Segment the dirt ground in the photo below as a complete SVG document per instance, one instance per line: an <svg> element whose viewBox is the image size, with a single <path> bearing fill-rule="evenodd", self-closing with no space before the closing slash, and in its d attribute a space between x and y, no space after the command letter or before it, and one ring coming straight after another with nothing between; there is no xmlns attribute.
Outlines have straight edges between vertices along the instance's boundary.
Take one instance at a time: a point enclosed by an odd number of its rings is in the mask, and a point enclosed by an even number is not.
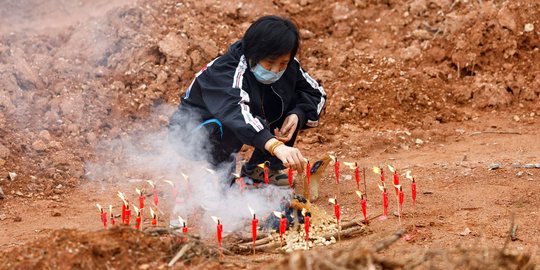
<svg viewBox="0 0 540 270"><path fill-rule="evenodd" d="M115 191L139 184L127 180L126 175L145 177L144 167L134 171L122 171L117 150L108 141L163 130L182 93L202 66L226 50L227 46L239 38L253 20L268 13L293 17L301 30L302 42L299 60L309 73L321 82L329 97L320 127L302 132L297 145L311 161L324 153L334 153L341 161L356 161L366 172L369 217L382 213L381 195L377 185L379 177L370 170L374 166L395 166L400 174L406 195L402 224L395 215L384 221L375 218L369 225L369 233L328 246L292 254L227 255L220 261L210 239L203 240L195 257L180 262L174 267L225 268L303 268L323 257L342 267L351 268L343 263L359 258L357 246L368 248L403 227L407 235L373 256L413 268L424 269L472 268L473 263L460 265L444 253L459 250L460 263L474 261L467 256L486 258L502 250L528 258L534 265L540 264L540 185L540 2L533 0L506 1L396 0L313 1L309 0L239 1L70 1L4 0L0 12L0 250L0 269L164 269L180 245L170 238L150 236L128 229L102 230L95 203L120 203ZM344 219L360 218L353 171L342 165L341 194L337 194L332 169L326 171L318 205L333 213L326 199L339 195ZM410 169L418 184L417 205L412 209L410 183L403 174ZM513 268L540 269L521 260ZM516 240L507 243L512 225L517 225ZM396 211L395 198L390 197L390 212ZM101 164L99 171L91 164Z"/></svg>

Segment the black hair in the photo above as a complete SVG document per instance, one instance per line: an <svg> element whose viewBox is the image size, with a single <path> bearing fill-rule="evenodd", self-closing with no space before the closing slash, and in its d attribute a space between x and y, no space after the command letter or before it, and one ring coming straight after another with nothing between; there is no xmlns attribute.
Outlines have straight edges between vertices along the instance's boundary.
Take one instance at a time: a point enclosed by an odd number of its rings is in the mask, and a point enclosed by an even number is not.
<svg viewBox="0 0 540 270"><path fill-rule="evenodd" d="M246 31L242 39L242 43L244 54L250 62L254 64L259 62L261 60L269 58L275 58L290 53L290 59L289 64L292 62L299 48L300 39L298 30L295 24L289 19L273 15L269 16L263 16L256 20Z"/></svg>

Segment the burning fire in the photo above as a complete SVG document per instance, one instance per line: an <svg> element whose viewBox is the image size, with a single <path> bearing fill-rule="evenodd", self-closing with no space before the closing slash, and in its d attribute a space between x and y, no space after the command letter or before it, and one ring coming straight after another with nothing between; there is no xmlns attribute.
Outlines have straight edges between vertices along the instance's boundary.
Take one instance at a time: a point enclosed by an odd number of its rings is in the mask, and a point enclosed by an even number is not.
<svg viewBox="0 0 540 270"><path fill-rule="evenodd" d="M220 224L220 222L219 218L215 216L211 216L211 217L216 224Z"/></svg>
<svg viewBox="0 0 540 270"><path fill-rule="evenodd" d="M172 181L168 180L162 180L165 182L169 184L170 185L172 186L170 187L174 187L174 183Z"/></svg>
<svg viewBox="0 0 540 270"><path fill-rule="evenodd" d="M358 167L357 162L343 162L343 164L351 169L353 169L353 170L357 168Z"/></svg>
<svg viewBox="0 0 540 270"><path fill-rule="evenodd" d="M395 172L395 168L393 166L389 165L388 166L389 170L393 173Z"/></svg>
<svg viewBox="0 0 540 270"><path fill-rule="evenodd" d="M336 198L329 198L328 200L330 203L335 205L337 200Z"/></svg>
<svg viewBox="0 0 540 270"><path fill-rule="evenodd" d="M119 197L123 202L126 207L128 206L128 204L125 198L125 196L122 192L118 191L118 195Z"/></svg>
<svg viewBox="0 0 540 270"><path fill-rule="evenodd" d="M281 218L283 217L282 213L278 211L273 211L273 213L276 217Z"/></svg>
<svg viewBox="0 0 540 270"><path fill-rule="evenodd" d="M406 172L406 178L409 179L413 180L413 177L411 175L411 171L409 170L407 171Z"/></svg>
<svg viewBox="0 0 540 270"><path fill-rule="evenodd" d="M378 167L374 166L373 168L373 172L377 174L380 174L381 173L381 169Z"/></svg>
<svg viewBox="0 0 540 270"><path fill-rule="evenodd" d="M181 226L185 226L186 223L184 219L180 216L178 216L179 223Z"/></svg>

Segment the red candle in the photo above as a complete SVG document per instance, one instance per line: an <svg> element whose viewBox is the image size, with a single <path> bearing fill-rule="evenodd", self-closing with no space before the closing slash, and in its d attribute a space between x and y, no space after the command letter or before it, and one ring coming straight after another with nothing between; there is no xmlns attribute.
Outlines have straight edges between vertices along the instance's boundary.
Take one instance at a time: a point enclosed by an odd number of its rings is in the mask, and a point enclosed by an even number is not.
<svg viewBox="0 0 540 270"><path fill-rule="evenodd" d="M287 226L287 220L284 214L281 215L280 224L280 238L281 244L283 241L283 234L285 233Z"/></svg>
<svg viewBox="0 0 540 270"><path fill-rule="evenodd" d="M402 215L404 199L404 193L402 188L400 185L399 192L399 201L400 209L399 213L400 211L400 216Z"/></svg>
<svg viewBox="0 0 540 270"><path fill-rule="evenodd" d="M384 182L381 186L380 183L378 186L382 193L383 197L383 214L381 218L382 219L386 219L388 215L388 197L387 190L384 184Z"/></svg>
<svg viewBox="0 0 540 270"><path fill-rule="evenodd" d="M131 213L131 209L130 211L129 205L126 206L125 215L125 219L124 223L127 225L129 225L130 221Z"/></svg>
<svg viewBox="0 0 540 270"><path fill-rule="evenodd" d="M122 205L121 212L121 222L124 223L125 221L126 212L126 208L125 201Z"/></svg>
<svg viewBox="0 0 540 270"><path fill-rule="evenodd" d="M340 164L336 156L335 160L334 169L336 180L336 184L339 184L340 168Z"/></svg>
<svg viewBox="0 0 540 270"><path fill-rule="evenodd" d="M266 185L268 186L269 184L269 169L266 163L265 162L263 170L264 172L264 180Z"/></svg>
<svg viewBox="0 0 540 270"><path fill-rule="evenodd" d="M398 188L395 186L399 185L399 177L397 171L394 171L393 178L394 186L396 194L397 196L399 191Z"/></svg>
<svg viewBox="0 0 540 270"><path fill-rule="evenodd" d="M290 188L292 188L293 182L293 170L290 166L288 169L288 180Z"/></svg>
<svg viewBox="0 0 540 270"><path fill-rule="evenodd" d="M188 227L187 227L185 222L184 221L182 229L182 233L187 234L188 232Z"/></svg>
<svg viewBox="0 0 540 270"><path fill-rule="evenodd" d="M367 219L367 203L364 197L362 195L361 203L361 207L365 223L366 225L370 222Z"/></svg>
<svg viewBox="0 0 540 270"><path fill-rule="evenodd" d="M415 205L417 192L416 189L416 183L413 177L412 182L412 188L411 186L412 194L413 206Z"/></svg>
<svg viewBox="0 0 540 270"><path fill-rule="evenodd" d="M103 223L105 229L107 229L107 212L103 212L102 210L101 215L101 219Z"/></svg>
<svg viewBox="0 0 540 270"><path fill-rule="evenodd" d="M337 203L337 199L334 205L334 211L336 218L338 225L340 221L340 206L338 202Z"/></svg>
<svg viewBox="0 0 540 270"><path fill-rule="evenodd" d="M258 218L257 220L255 214L253 214L252 225L252 231L253 249L254 254L255 252L255 244L257 237L257 232Z"/></svg>
<svg viewBox="0 0 540 270"><path fill-rule="evenodd" d="M304 216L304 226L306 237L306 243L309 239L309 235L310 223L310 217L311 215L308 211Z"/></svg>
<svg viewBox="0 0 540 270"><path fill-rule="evenodd" d="M357 163L355 163L356 168L355 169L355 178L357 186L357 190L360 190L360 175L359 166L358 168Z"/></svg>
<svg viewBox="0 0 540 270"><path fill-rule="evenodd" d="M141 226L140 227L141 223L141 217L140 212L137 212L136 221L135 229L138 230L140 230Z"/></svg>
<svg viewBox="0 0 540 270"><path fill-rule="evenodd" d="M115 225L115 221L114 216L112 210L112 205L109 205L110 220L111 226L114 226Z"/></svg>
<svg viewBox="0 0 540 270"><path fill-rule="evenodd" d="M223 227L218 218L217 225L217 235L218 245L220 252L220 257L222 257L223 256L222 251L221 243L222 241L222 237Z"/></svg>

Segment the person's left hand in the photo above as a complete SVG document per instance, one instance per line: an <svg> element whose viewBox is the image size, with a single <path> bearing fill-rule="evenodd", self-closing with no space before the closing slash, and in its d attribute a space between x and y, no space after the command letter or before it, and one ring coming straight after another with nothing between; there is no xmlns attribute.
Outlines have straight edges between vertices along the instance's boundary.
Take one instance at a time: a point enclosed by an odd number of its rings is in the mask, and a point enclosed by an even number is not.
<svg viewBox="0 0 540 270"><path fill-rule="evenodd" d="M299 119L297 115L296 114L292 114L288 116L287 116L284 121L281 128L278 131L277 127L274 131L276 138L277 139L283 142L288 142L292 137L297 128Z"/></svg>

